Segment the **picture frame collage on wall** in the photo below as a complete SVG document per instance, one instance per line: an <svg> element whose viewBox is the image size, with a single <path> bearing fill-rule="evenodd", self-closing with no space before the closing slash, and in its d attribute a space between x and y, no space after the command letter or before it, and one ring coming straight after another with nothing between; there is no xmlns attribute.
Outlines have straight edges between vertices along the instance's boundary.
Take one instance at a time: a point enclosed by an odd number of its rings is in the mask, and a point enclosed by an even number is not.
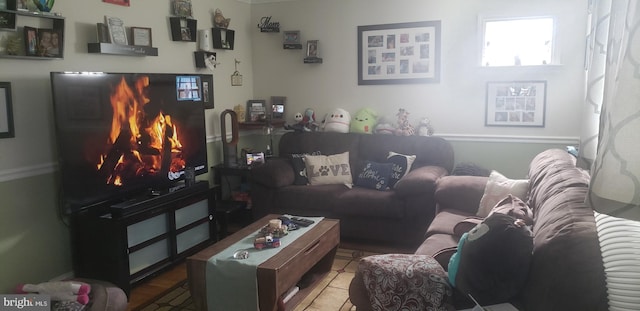
<svg viewBox="0 0 640 311"><path fill-rule="evenodd" d="M61 29L37 28L27 26L23 26L23 38L26 56L33 56L59 58L63 55L63 37Z"/></svg>
<svg viewBox="0 0 640 311"><path fill-rule="evenodd" d="M546 93L546 81L508 81L504 82L488 82L486 88L486 107L485 126L491 126L539 127L545 127Z"/></svg>
<svg viewBox="0 0 640 311"><path fill-rule="evenodd" d="M358 85L384 84L431 83L440 82L440 37L441 21L423 21L419 22L359 26L357 39L358 51Z"/></svg>

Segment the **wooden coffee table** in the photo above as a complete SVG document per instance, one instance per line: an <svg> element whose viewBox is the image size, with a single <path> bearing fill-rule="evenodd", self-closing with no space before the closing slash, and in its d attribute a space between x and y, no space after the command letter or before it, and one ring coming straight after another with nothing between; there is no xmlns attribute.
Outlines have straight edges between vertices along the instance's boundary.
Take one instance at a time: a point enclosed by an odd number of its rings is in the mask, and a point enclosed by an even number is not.
<svg viewBox="0 0 640 311"><path fill-rule="evenodd" d="M302 279L311 280L309 285L298 292L285 306L285 310L291 310L306 297L322 278L330 271L339 243L339 220L325 218L308 231L291 243L287 243L281 251L257 267L257 277L259 306L261 311L273 311L278 310L278 300L286 291L294 286ZM206 266L208 259L268 224L268 220L278 218L281 215L268 215L263 218L190 257L186 260L189 288L197 310L208 310L207 305Z"/></svg>

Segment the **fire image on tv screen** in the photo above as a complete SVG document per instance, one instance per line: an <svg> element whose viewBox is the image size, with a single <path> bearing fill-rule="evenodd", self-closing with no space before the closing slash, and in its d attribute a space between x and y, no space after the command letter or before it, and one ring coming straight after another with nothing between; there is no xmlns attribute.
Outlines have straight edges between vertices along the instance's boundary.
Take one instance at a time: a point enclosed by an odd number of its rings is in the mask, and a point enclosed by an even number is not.
<svg viewBox="0 0 640 311"><path fill-rule="evenodd" d="M211 100L213 81L212 75L184 74L99 73L72 73L52 72L51 77L59 159L61 171L61 191L65 211L72 212L100 202L123 199L147 189L170 187L183 178L185 167L194 167L196 175L208 172L204 110L206 101Z"/></svg>

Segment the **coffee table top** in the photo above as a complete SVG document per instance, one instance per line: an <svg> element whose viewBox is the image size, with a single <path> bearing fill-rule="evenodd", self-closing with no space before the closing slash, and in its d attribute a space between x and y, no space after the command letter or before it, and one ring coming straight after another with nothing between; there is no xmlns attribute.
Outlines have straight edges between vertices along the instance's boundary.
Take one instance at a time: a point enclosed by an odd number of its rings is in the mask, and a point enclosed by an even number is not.
<svg viewBox="0 0 640 311"><path fill-rule="evenodd" d="M236 232L228 236L207 248L189 257L189 259L206 261L213 256L228 248L234 244L252 234L263 227L268 224L269 220L278 218L282 215L269 214ZM295 240L290 242L285 240L284 249L274 256L280 258L290 258L296 254L300 249L305 247L316 237L323 231L327 231L334 226L339 226L339 220L325 218L307 232Z"/></svg>

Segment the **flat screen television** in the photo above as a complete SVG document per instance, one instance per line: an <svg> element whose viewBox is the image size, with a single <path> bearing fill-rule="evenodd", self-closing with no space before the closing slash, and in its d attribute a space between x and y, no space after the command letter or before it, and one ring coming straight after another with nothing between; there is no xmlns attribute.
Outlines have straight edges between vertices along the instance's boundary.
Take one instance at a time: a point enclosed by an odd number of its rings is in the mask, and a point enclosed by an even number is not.
<svg viewBox="0 0 640 311"><path fill-rule="evenodd" d="M184 168L194 167L196 175L208 172L204 108L213 106L213 79L212 75L187 74L147 73L60 72L50 72L57 140L58 161L61 172L61 199L64 212L71 213L101 203L126 198L146 190L173 187L184 178Z"/></svg>

